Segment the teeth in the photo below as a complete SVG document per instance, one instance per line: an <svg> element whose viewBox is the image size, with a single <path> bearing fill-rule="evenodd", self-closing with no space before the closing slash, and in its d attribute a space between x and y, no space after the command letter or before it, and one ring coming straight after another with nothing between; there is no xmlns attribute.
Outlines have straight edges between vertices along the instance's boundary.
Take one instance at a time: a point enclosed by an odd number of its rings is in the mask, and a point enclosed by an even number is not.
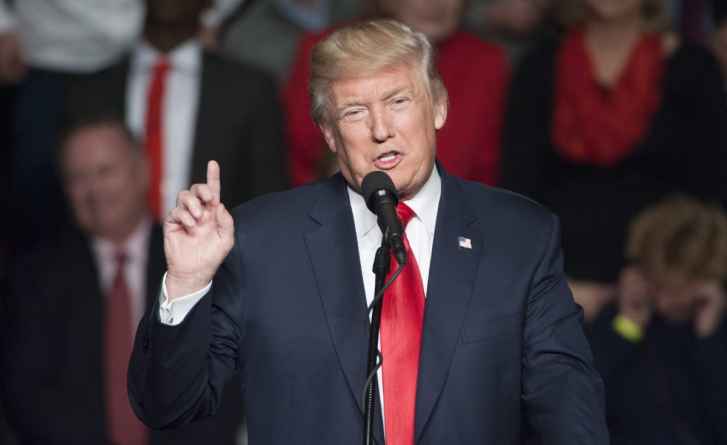
<svg viewBox="0 0 727 445"><path fill-rule="evenodd" d="M381 160L386 161L392 160L396 157L397 153L395 152L390 152L388 153L383 154L377 159Z"/></svg>

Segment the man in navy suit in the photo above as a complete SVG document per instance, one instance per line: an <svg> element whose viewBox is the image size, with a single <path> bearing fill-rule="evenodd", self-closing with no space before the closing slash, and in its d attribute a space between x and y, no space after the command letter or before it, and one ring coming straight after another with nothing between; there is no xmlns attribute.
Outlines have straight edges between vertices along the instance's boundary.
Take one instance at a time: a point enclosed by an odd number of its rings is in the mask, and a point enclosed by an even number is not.
<svg viewBox="0 0 727 445"><path fill-rule="evenodd" d="M153 428L170 427L214 413L223 384L235 370L242 374L250 444L312 443L341 445L360 442L363 434L363 406L369 321L366 306L373 299L374 277L370 266L382 235L360 192L363 177L373 171L385 171L391 178L411 218L405 229L404 243L410 259L399 278L408 277L406 283L384 296L381 345L383 360L379 409L375 414L375 442L391 444L518 444L531 432L546 444L607 444L602 383L595 370L582 329L582 311L572 300L562 269L557 219L540 206L516 195L452 177L435 164L435 134L447 119L447 94L432 64L432 50L425 37L394 21L373 21L341 28L315 47L311 74L312 112L337 160L340 173L323 182L256 199L229 213L220 202L220 166L214 161L208 164L207 181L179 194L177 207L165 219L165 250L168 266L159 303L141 322L131 362L129 388L133 408ZM388 313L386 305L407 301ZM407 333L398 329L404 325L415 327Z"/></svg>

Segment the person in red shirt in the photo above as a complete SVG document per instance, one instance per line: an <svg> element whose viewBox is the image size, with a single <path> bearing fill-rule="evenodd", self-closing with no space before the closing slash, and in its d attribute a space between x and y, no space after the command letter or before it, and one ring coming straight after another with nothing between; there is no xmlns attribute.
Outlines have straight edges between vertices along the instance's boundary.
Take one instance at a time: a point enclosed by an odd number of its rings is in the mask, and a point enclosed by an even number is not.
<svg viewBox="0 0 727 445"><path fill-rule="evenodd" d="M403 0L392 2L378 0L371 3L377 15L395 18L424 33L437 47L437 66L449 94L449 117L447 124L437 133L437 159L449 173L468 179L490 184L496 184L499 161L499 143L505 93L509 75L509 65L504 51L459 28L465 7L463 0L447 0L436 2L421 0ZM287 135L290 148L289 164L292 185L301 185L328 175L334 168L319 130L310 118L310 100L307 89L310 67L310 56L313 46L334 30L329 28L320 33L302 36L289 80L283 90L283 101L287 117Z"/></svg>
<svg viewBox="0 0 727 445"><path fill-rule="evenodd" d="M612 298L625 259L623 250L629 222L643 209L672 193L682 193L708 201L727 202L727 189L724 182L727 110L719 64L707 48L662 29L666 11L662 0L633 0L614 2L595 0L565 2L558 21L566 28L562 37L542 41L527 54L513 73L503 127L501 186L536 200L558 215L562 224L566 272L577 302L584 307L586 319L591 318L593 304Z"/></svg>

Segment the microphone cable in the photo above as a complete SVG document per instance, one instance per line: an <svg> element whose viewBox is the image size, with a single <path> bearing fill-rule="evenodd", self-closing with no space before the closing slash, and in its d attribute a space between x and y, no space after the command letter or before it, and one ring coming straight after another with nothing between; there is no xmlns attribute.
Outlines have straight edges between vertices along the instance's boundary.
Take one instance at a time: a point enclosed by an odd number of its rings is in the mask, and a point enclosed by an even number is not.
<svg viewBox="0 0 727 445"><path fill-rule="evenodd" d="M384 358L382 353L377 344L376 354L377 360L375 367L367 377L362 393L361 399L364 407L369 403L368 397L368 389L372 382L376 377L378 372L382 367ZM383 298L385 292L400 275L406 263L402 264L397 263L398 267L389 280L384 285L374 296L371 303L367 308L367 314L371 314L374 308ZM375 393L372 393L373 397L377 397Z"/></svg>

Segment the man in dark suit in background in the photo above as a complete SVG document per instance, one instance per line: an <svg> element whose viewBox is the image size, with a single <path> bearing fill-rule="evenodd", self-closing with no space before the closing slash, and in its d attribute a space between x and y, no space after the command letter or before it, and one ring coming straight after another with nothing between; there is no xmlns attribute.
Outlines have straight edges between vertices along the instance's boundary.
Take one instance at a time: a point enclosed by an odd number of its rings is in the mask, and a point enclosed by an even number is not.
<svg viewBox="0 0 727 445"><path fill-rule="evenodd" d="M147 0L143 40L119 63L75 85L70 94L68 109L70 121L111 111L123 116L131 130L143 140L150 166L150 207L157 220L174 207L178 190L204 180L206 159L214 158L234 167L236 174L225 179L230 185L222 199L227 205L236 205L259 194L284 189L287 182L283 163L284 149L282 116L273 79L259 71L225 59L202 48L198 36L200 17L210 6L210 0Z"/></svg>
<svg viewBox="0 0 727 445"><path fill-rule="evenodd" d="M61 147L60 162L66 192L80 230L65 235L59 241L23 255L16 263L11 279L6 343L7 355L2 373L8 418L16 429L23 444L100 444L135 445L169 443L212 443L231 444L242 417L241 400L231 401L229 415L216 421L177 432L151 434L132 413L126 391L126 373L136 326L152 300L156 297L164 266L161 227L152 223L147 206L148 174L144 154L121 120L99 118L80 123L69 131Z"/></svg>
<svg viewBox="0 0 727 445"><path fill-rule="evenodd" d="M520 445L527 427L546 445L607 444L602 388L582 328L582 312L572 299L563 273L557 218L527 199L450 176L435 164L435 132L446 123L447 93L433 66L431 46L424 36L395 21L373 21L341 28L319 44L313 52L311 83L313 114L342 172L323 182L257 199L234 210L234 219L218 199L221 189L219 164L210 161L207 181L179 194L178 205L165 220L165 252L168 266L159 307L148 313L140 324L130 368L129 387L133 409L152 427L172 427L214 413L220 389L233 371L242 371L250 444L310 443L335 445L360 443L363 434L362 393L365 385L368 324L366 306L373 298L372 259L383 236L360 191L363 178L372 171L388 172L402 200L396 209L406 229L403 242L409 260L384 296L381 325L381 402L374 426L376 443L393 445L476 444Z"/></svg>

